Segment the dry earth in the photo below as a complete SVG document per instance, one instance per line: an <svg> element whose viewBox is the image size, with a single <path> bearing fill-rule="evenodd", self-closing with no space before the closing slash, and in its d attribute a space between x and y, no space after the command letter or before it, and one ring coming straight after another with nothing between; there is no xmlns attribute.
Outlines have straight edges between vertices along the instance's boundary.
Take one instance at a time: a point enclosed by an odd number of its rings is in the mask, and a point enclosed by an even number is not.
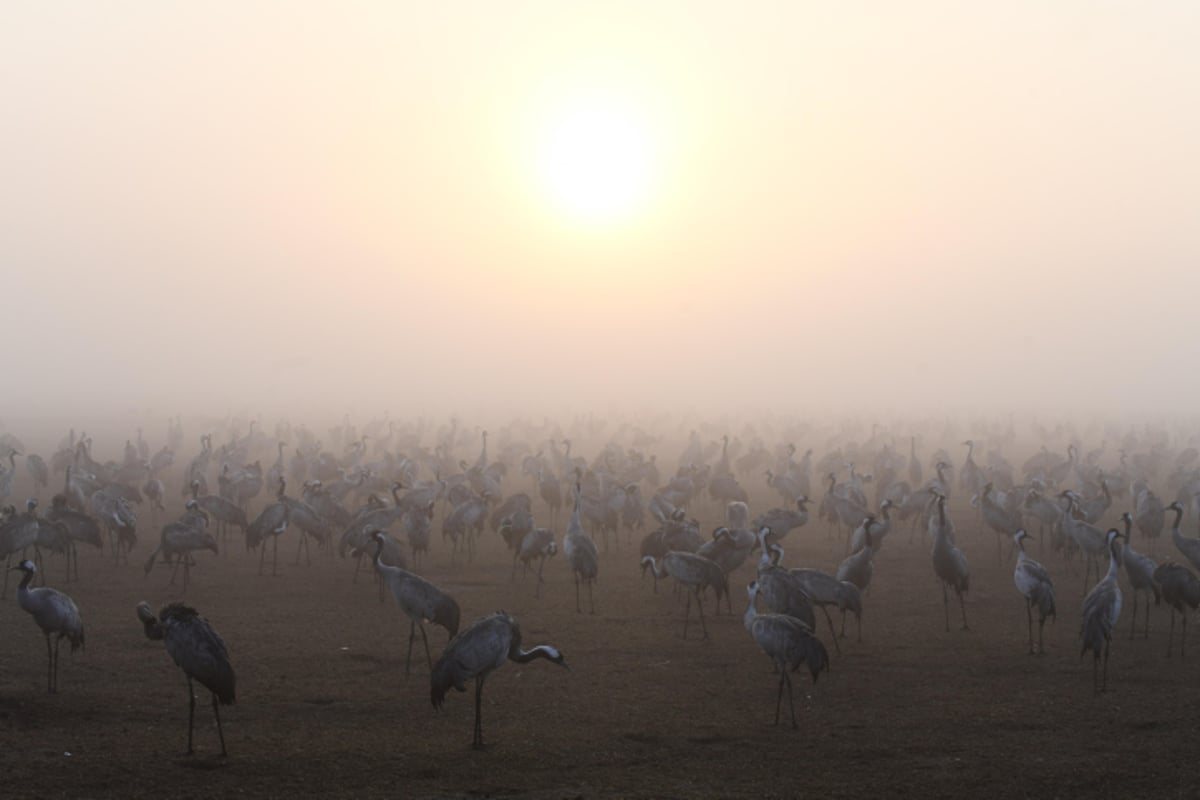
<svg viewBox="0 0 1200 800"><path fill-rule="evenodd" d="M801 729L772 725L776 682L769 663L741 626L750 563L733 576L735 616L709 617L710 640L681 639L683 606L666 590L655 595L636 567L636 543L603 554L595 616L576 613L571 582L562 555L547 564L545 594L537 601L529 578L512 583L501 540L486 534L475 563L451 567L447 549L438 542L425 574L458 598L465 622L501 608L517 616L528 644L550 642L567 654L570 672L544 662L507 665L489 679L484 698L485 751L471 750L472 696L453 692L441 713L431 708L424 658L403 674L408 625L391 599L381 605L370 576L352 585L353 563L319 553L311 566L293 565L295 534L286 534L278 577L256 575L257 561L237 543L218 556L202 554L186 597L225 636L238 673L238 703L223 714L230 757L221 759L206 695L197 706L197 756L185 757L187 707L184 678L159 643L144 639L133 608L143 598L157 606L179 598L162 567L142 578L152 527L147 523L131 564L117 567L95 550L82 554L82 581L64 586L62 560L50 560L50 581L75 597L87 626L87 651L62 656L61 693L46 695L43 638L9 593L0 610L0 781L27 796L377 796L694 797L698 796L949 797L1188 797L1200 795L1200 769L1192 752L1200 725L1200 650L1187 661L1165 658L1167 607L1154 609L1149 640L1128 641L1129 602L1113 645L1109 693L1093 697L1090 663L1080 661L1076 634L1084 580L1046 552L1043 556L1058 584L1061 619L1047 627L1047 656L1027 656L1024 607L1011 582L1011 564L997 565L994 535L982 533L960 497L953 509L973 577L967 608L971 629L943 631L943 612L925 541L896 530L878 556L860 644L849 638L817 685L798 679ZM842 545L815 521L785 540L787 564L835 569ZM720 513L709 503L696 510L709 531ZM435 658L447 639L442 629L430 630Z"/></svg>

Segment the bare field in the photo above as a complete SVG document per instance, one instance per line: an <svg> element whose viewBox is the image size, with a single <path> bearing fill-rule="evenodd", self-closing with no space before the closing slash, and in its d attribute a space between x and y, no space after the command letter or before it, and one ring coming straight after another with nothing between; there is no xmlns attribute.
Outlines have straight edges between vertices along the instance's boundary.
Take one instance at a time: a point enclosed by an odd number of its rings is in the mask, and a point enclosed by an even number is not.
<svg viewBox="0 0 1200 800"><path fill-rule="evenodd" d="M1027 656L1024 606L1012 583L1011 562L998 566L994 538L959 497L951 506L973 577L966 611L972 629L944 631L941 598L924 538L895 529L876 559L874 583L865 600L863 642L854 642L852 621L838 656L822 619L819 634L830 648L833 669L814 686L798 674L800 730L773 726L776 677L742 625L750 563L732 576L734 616L708 617L710 640L682 639L683 608L664 583L656 596L638 574L636 541L603 554L594 615L576 613L571 580L561 555L547 563L543 598L534 599L532 577L512 583L502 540L486 532L475 562L451 567L448 549L438 540L423 574L457 597L466 623L502 608L520 621L526 645L551 642L565 653L570 671L546 663L508 664L488 678L484 696L484 751L470 749L473 695L452 693L441 713L430 705L428 669L417 641L412 675L403 674L408 624L389 596L382 605L370 575L352 584L353 563L319 553L310 566L293 564L296 533L283 536L279 576L257 576L257 559L236 540L218 556L201 553L186 598L225 636L238 674L238 704L223 711L229 756L222 760L206 692L197 703L197 756L186 758L186 681L159 643L144 638L133 607L144 598L156 607L179 598L161 565L146 579L140 567L156 534L146 523L130 564L117 566L95 550L81 553L82 581L64 585L62 559L49 561L49 584L67 591L79 604L87 630L87 652L62 655L59 695L45 694L45 651L38 629L10 595L0 605L0 763L4 785L27 796L531 796L542 797L635 796L1018 797L1187 797L1200 795L1200 772L1192 751L1200 724L1199 651L1189 661L1165 658L1168 609L1153 609L1149 641L1128 641L1130 594L1113 644L1109 693L1093 697L1090 662L1079 661L1077 635L1083 577L1031 543L1031 554L1044 560L1058 586L1060 619L1046 629L1046 657ZM816 519L784 540L786 565L836 569L843 546ZM692 511L709 531L720 516L711 502ZM443 629L429 628L435 659L447 640ZM1158 558L1169 557L1167 540L1158 543Z"/></svg>

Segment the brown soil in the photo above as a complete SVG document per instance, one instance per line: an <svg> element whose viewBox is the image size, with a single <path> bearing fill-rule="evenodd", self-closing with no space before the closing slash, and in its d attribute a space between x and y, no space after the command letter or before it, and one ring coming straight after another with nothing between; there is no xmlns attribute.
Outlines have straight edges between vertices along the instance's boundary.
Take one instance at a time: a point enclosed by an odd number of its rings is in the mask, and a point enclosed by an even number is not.
<svg viewBox="0 0 1200 800"><path fill-rule="evenodd" d="M202 554L186 597L225 636L238 674L238 703L223 714L230 757L222 760L206 694L197 706L197 756L186 758L186 683L160 644L144 638L133 607L144 598L156 606L178 598L163 567L142 578L150 524L131 564L115 567L94 551L82 554L82 581L65 586L61 559L49 562L50 583L73 595L87 624L87 651L62 657L60 694L46 695L43 639L10 594L0 609L0 782L25 796L526 796L549 797L631 796L1016 797L1183 797L1200 795L1200 770L1192 753L1200 722L1200 645L1190 660L1166 659L1167 607L1152 611L1150 640L1128 641L1130 594L1112 650L1108 694L1093 697L1091 663L1079 659L1077 632L1083 578L1048 553L1041 555L1057 581L1061 619L1046 630L1048 656L1027 656L1024 608L1011 580L1011 563L998 567L994 535L982 532L959 500L959 539L973 569L967 631L959 629L954 606L948 634L926 543L896 530L878 556L860 644L848 637L837 656L822 622L833 670L815 685L797 675L799 730L773 725L776 677L741 624L750 563L733 576L735 614L707 618L711 639L681 638L683 607L664 585L656 596L636 568L636 543L603 555L594 616L576 613L572 585L562 555L547 564L543 599L534 599L532 578L511 583L501 540L486 534L475 563L452 567L440 541L424 574L458 598L465 623L499 608L517 616L527 644L550 642L566 653L570 672L543 661L506 665L488 680L484 697L485 751L470 749L473 695L452 693L441 713L430 707L428 670L418 640L413 675L403 674L408 625L390 597L381 605L369 575L352 584L353 563L320 554L311 567L293 565L295 534L286 534L278 577L256 575L257 561L237 543L219 556ZM787 564L835 569L842 547L815 520L785 540ZM443 630L430 629L435 659L447 640ZM709 530L719 512L707 503L698 514Z"/></svg>

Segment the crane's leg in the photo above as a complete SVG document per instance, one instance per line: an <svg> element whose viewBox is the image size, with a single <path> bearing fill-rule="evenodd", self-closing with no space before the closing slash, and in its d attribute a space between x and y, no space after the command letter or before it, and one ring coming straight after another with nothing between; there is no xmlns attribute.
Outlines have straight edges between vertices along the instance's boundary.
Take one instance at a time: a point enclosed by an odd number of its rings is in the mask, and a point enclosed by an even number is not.
<svg viewBox="0 0 1200 800"><path fill-rule="evenodd" d="M706 627L703 609L702 601L698 588L696 591L696 598L703 634L703 639L706 641L709 637Z"/></svg>
<svg viewBox="0 0 1200 800"><path fill-rule="evenodd" d="M481 700L483 684L484 680L483 676L478 676L476 680L475 713L475 718L473 740L472 744L475 749L482 749L484 746L482 734L481 717Z"/></svg>
<svg viewBox="0 0 1200 800"><path fill-rule="evenodd" d="M1135 590L1133 593L1134 603L1131 615L1131 625L1129 639L1131 640L1134 638L1136 626L1136 615L1138 600L1138 596L1139 592Z"/></svg>
<svg viewBox="0 0 1200 800"><path fill-rule="evenodd" d="M53 656L49 633L45 634L47 650L47 690L50 694L54 693L53 678Z"/></svg>
<svg viewBox="0 0 1200 800"><path fill-rule="evenodd" d="M1150 606L1149 599L1148 597L1145 607L1144 615L1143 638L1148 640L1148 625Z"/></svg>
<svg viewBox="0 0 1200 800"><path fill-rule="evenodd" d="M1171 611L1170 625L1167 652L1166 657L1170 658L1172 654L1173 635L1175 612L1173 605Z"/></svg>
<svg viewBox="0 0 1200 800"><path fill-rule="evenodd" d="M1099 681L1099 664L1101 656L1100 651L1098 650L1094 653L1093 668L1093 682L1094 694L1098 696L1100 694Z"/></svg>
<svg viewBox="0 0 1200 800"><path fill-rule="evenodd" d="M432 661L426 632L422 624L417 627L422 636L424 646L426 651L428 668L431 675L432 675Z"/></svg>
<svg viewBox="0 0 1200 800"><path fill-rule="evenodd" d="M189 583L190 575L190 562L185 559L184 564L184 571L183 592L186 592Z"/></svg>
<svg viewBox="0 0 1200 800"><path fill-rule="evenodd" d="M304 543L306 566L311 566L311 546L308 540L307 534L302 534L302 539Z"/></svg>
<svg viewBox="0 0 1200 800"><path fill-rule="evenodd" d="M1107 688L1107 668L1109 660L1111 641L1110 639L1106 638L1105 642L1103 664L1103 672L1102 691L1106 692Z"/></svg>
<svg viewBox="0 0 1200 800"><path fill-rule="evenodd" d="M949 623L948 600L946 584L943 580L941 583L943 597L945 617L945 631L950 632Z"/></svg>
<svg viewBox="0 0 1200 800"><path fill-rule="evenodd" d="M685 611L685 624L683 633L683 637L686 641L687 637L688 625L690 614L690 609L692 594L690 590L687 595L687 601Z"/></svg>
<svg viewBox="0 0 1200 800"><path fill-rule="evenodd" d="M580 587L579 585L580 581L578 572L574 572L574 576L576 593L577 609L577 613L581 613L580 598Z"/></svg>
<svg viewBox="0 0 1200 800"><path fill-rule="evenodd" d="M594 579L588 579L588 590L589 596L590 614L595 615L594 601L593 588L594 583Z"/></svg>
<svg viewBox="0 0 1200 800"><path fill-rule="evenodd" d="M960 604L960 609L962 616L962 630L969 630L969 627L965 613L965 604L962 591L956 589L956 593Z"/></svg>
<svg viewBox="0 0 1200 800"><path fill-rule="evenodd" d="M301 533L298 540L297 552L295 560L294 565L298 565L300 562L300 554L304 544L305 537L303 533Z"/></svg>
<svg viewBox="0 0 1200 800"><path fill-rule="evenodd" d="M545 561L545 555L540 560L538 573L537 574L537 582L535 585L535 598L540 598L540 589L542 584L544 583L543 572Z"/></svg>
<svg viewBox="0 0 1200 800"><path fill-rule="evenodd" d="M1032 605L1032 601L1028 598L1026 598L1027 615L1029 638L1029 653L1034 654L1035 653L1033 645L1032 632L1032 613L1031 609Z"/></svg>
<svg viewBox="0 0 1200 800"><path fill-rule="evenodd" d="M192 723L196 721L196 691L192 687L192 676L188 674L187 679L187 753L189 757L194 752L192 749Z"/></svg>
<svg viewBox="0 0 1200 800"><path fill-rule="evenodd" d="M786 664L782 664L776 659L776 666L780 673L780 680L778 688L776 712L774 724L777 726L779 722L784 685L787 675L787 669Z"/></svg>
<svg viewBox="0 0 1200 800"><path fill-rule="evenodd" d="M279 535L274 536L273 555L273 568L272 575L275 576L277 575L277 561L278 549Z"/></svg>
<svg viewBox="0 0 1200 800"><path fill-rule="evenodd" d="M352 585L357 583L357 577L361 568L362 556L361 551L355 560L356 565L352 581Z"/></svg>
<svg viewBox="0 0 1200 800"><path fill-rule="evenodd" d="M1183 619L1183 636L1180 640L1180 658L1187 658L1188 640L1188 609L1184 608L1180 613Z"/></svg>
<svg viewBox="0 0 1200 800"><path fill-rule="evenodd" d="M212 705L218 729L218 732L221 745L221 756L226 758L227 754L226 748L219 711L219 704L217 695L214 693L212 696Z"/></svg>
<svg viewBox="0 0 1200 800"><path fill-rule="evenodd" d="M512 563L512 567L510 577L510 583L515 583L516 569L519 556L519 550L514 552Z"/></svg>
<svg viewBox="0 0 1200 800"><path fill-rule="evenodd" d="M172 570L171 577L169 581L169 585L174 585L177 572L181 562L182 558L177 556Z"/></svg>
<svg viewBox="0 0 1200 800"><path fill-rule="evenodd" d="M260 561L258 573L260 576L263 574L263 570L265 561L265 549L266 551L265 541L259 543L260 553Z"/></svg>
<svg viewBox="0 0 1200 800"><path fill-rule="evenodd" d="M793 691L792 682L788 671L784 669L783 673L786 678L786 685L787 687L791 712L791 720L793 730L798 729L795 710Z"/></svg>
<svg viewBox="0 0 1200 800"><path fill-rule="evenodd" d="M861 643L861 613L856 613L857 639L857 643Z"/></svg>
<svg viewBox="0 0 1200 800"><path fill-rule="evenodd" d="M836 652L841 655L840 646L838 642L838 636L833 625L832 620L825 605L821 605L820 607L826 619L831 632L831 636L834 642Z"/></svg>
<svg viewBox="0 0 1200 800"><path fill-rule="evenodd" d="M410 636L408 642L408 649L406 659L406 664L405 675L410 674L411 657L411 653L415 636L415 632L416 624L415 620L410 619Z"/></svg>

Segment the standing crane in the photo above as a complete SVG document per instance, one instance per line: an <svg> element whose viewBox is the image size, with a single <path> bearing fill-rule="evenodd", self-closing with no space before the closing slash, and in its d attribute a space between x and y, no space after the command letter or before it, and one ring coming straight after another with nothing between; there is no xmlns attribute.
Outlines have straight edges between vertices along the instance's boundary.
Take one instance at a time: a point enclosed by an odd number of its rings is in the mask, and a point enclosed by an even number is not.
<svg viewBox="0 0 1200 800"><path fill-rule="evenodd" d="M567 563L571 570L575 581L577 613L581 613L580 598L580 582L586 583L589 595L590 610L594 615L593 585L598 575L598 552L594 541L583 529L581 521L581 485L577 480L574 491L574 508L564 536L563 549Z"/></svg>
<svg viewBox="0 0 1200 800"><path fill-rule="evenodd" d="M1048 617L1056 617L1055 595L1053 583L1046 569L1038 562L1028 557L1025 550L1024 541L1029 535L1022 527L1012 535L1018 551L1017 561L1014 571L1014 582L1018 590L1023 596L1026 603L1029 638L1029 654L1045 654L1043 638L1044 623ZM1032 632L1032 608L1036 605L1039 611L1039 626L1038 649L1034 651Z"/></svg>
<svg viewBox="0 0 1200 800"><path fill-rule="evenodd" d="M1082 645L1080 657L1090 650L1094 654L1093 687L1096 695L1107 690L1107 671L1112 631L1118 621L1122 605L1122 594L1117 580L1118 562L1118 552L1114 543L1121 536L1115 528L1107 531L1106 540L1110 557L1109 566L1106 576L1099 581L1086 596L1083 604L1081 630ZM1101 658L1103 661L1103 683L1099 674Z"/></svg>
<svg viewBox="0 0 1200 800"><path fill-rule="evenodd" d="M446 693L452 688L465 693L467 681L475 679L475 719L472 746L478 750L484 747L481 722L481 701L484 682L489 674L510 660L519 663L526 663L541 658L567 668L564 657L558 649L549 645L539 645L527 650L521 649L521 632L515 618L502 611L476 621L455 636L434 666L431 675L431 700L435 709L443 706Z"/></svg>
<svg viewBox="0 0 1200 800"><path fill-rule="evenodd" d="M1181 522L1184 510L1177 500L1169 505L1166 509L1175 512L1175 519L1171 530L1172 539L1178 550L1182 553L1195 569L1200 570L1200 539L1194 539L1183 535L1180 530Z"/></svg>
<svg viewBox="0 0 1200 800"><path fill-rule="evenodd" d="M756 598L760 587L756 581L748 585L749 604L744 616L744 626L761 649L772 659L780 675L777 698L775 725L779 724L782 696L785 685L788 691L793 730L798 728L790 673L798 670L801 665L807 665L815 685L821 671L828 671L829 657L824 645L813 635L811 627L792 616L781 614L758 614L756 606Z"/></svg>
<svg viewBox="0 0 1200 800"><path fill-rule="evenodd" d="M873 573L873 557L876 547L876 541L873 530L879 526L873 515L868 515L861 527L863 534L861 547L841 562L836 572L837 581L847 581L854 585L861 591L865 591L869 586Z"/></svg>
<svg viewBox="0 0 1200 800"><path fill-rule="evenodd" d="M703 639L709 639L704 619L701 591L710 586L714 589L716 596L716 606L718 615L720 597L728 592L728 584L724 573L719 565L705 557L691 553L678 551L669 551L661 559L661 563L652 556L644 556L641 562L644 567L648 565L657 579L672 577L679 583L685 587L688 593L683 638L686 639L690 612L691 598L695 595L703 633Z"/></svg>
<svg viewBox="0 0 1200 800"><path fill-rule="evenodd" d="M273 538L273 566L272 575L277 575L277 553L279 537L288 529L290 520L290 509L285 501L286 480L281 477L277 494L277 501L265 507L258 516L246 529L246 543L248 548L256 548L261 545L259 570L257 574L261 575L264 567L266 546L264 541L268 535Z"/></svg>
<svg viewBox="0 0 1200 800"><path fill-rule="evenodd" d="M947 519L945 512L946 495L937 493L935 502L937 515L931 518L929 527L934 539L931 556L935 573L941 583L945 614L945 630L949 632L949 619L947 586L953 588L959 599L964 631L968 629L963 594L969 591L969 576L967 558L951 541L952 525Z"/></svg>
<svg viewBox="0 0 1200 800"><path fill-rule="evenodd" d="M196 700L193 681L197 681L211 692L213 709L221 745L221 757L227 756L218 705L233 705L236 698L236 678L224 640L195 609L179 603L174 603L164 607L156 618L148 603L143 601L137 605L137 616L142 623L145 635L152 640L163 640L169 655L184 672L188 682L189 700L189 722L187 755L193 755L193 731Z"/></svg>
<svg viewBox="0 0 1200 800"><path fill-rule="evenodd" d="M168 523L161 528L159 545L149 556L144 566L144 574L149 575L161 553L169 561L174 560L174 565L169 583L173 585L180 563L184 566L183 592L186 591L190 577L191 552L207 549L218 555L218 543L214 536L208 532L207 527L200 522L203 518L198 515L190 516L186 512L180 520ZM193 505L196 501L189 501L189 511L199 511L198 506Z"/></svg>
<svg viewBox="0 0 1200 800"><path fill-rule="evenodd" d="M1154 578L1161 587L1162 595L1171 608L1171 623L1168 641L1167 658L1172 656L1174 620L1176 610L1181 614L1182 623L1181 658L1185 658L1187 611L1189 607L1194 610L1200 605L1200 582L1192 572L1184 566L1172 563L1168 563L1157 568L1154 573Z"/></svg>
<svg viewBox="0 0 1200 800"><path fill-rule="evenodd" d="M72 653L84 645L84 630L77 606L69 596L55 589L44 587L30 589L29 585L37 571L33 561L25 560L12 570L24 572L24 576L18 586L17 597L19 606L31 615L41 630L46 640L48 663L47 679L48 693L56 693L58 688L59 647L64 636L70 641ZM56 635L52 649L51 635Z"/></svg>
<svg viewBox="0 0 1200 800"><path fill-rule="evenodd" d="M1138 608L1139 594L1144 592L1153 596L1155 605L1160 604L1162 597L1162 590L1155 577L1157 566L1154 560L1133 550L1131 543L1131 535L1134 517L1126 511L1120 518L1125 524L1125 539L1123 547L1122 560L1128 578L1133 591L1134 605L1131 617L1130 639L1134 638L1136 626L1136 612ZM1150 607L1149 596L1145 600L1144 638L1148 638L1148 622Z"/></svg>
<svg viewBox="0 0 1200 800"><path fill-rule="evenodd" d="M405 673L409 675L411 666L411 653L417 629L421 633L431 671L433 667L424 625L425 621L442 626L453 638L458 631L460 612L457 602L450 596L423 578L398 567L383 563L381 556L385 542L385 534L380 529L370 532L370 539L377 545L373 559L376 570L389 589L401 609L410 620L410 633Z"/></svg>

